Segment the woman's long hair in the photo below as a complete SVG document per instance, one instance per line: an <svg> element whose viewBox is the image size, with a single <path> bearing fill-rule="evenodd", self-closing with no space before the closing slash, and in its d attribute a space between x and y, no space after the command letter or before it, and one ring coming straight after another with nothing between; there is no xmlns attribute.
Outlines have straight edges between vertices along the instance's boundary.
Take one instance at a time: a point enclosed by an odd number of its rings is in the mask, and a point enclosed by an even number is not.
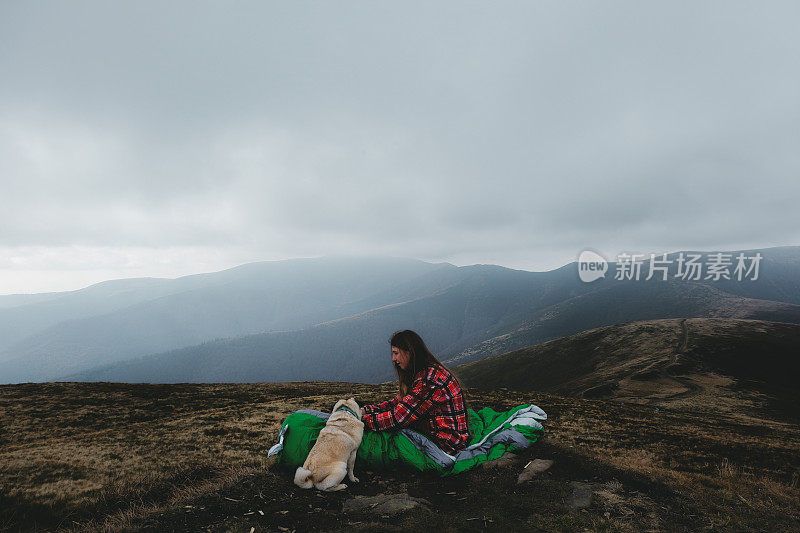
<svg viewBox="0 0 800 533"><path fill-rule="evenodd" d="M411 330L396 331L389 340L390 347L395 347L408 353L410 357L407 370L403 370L398 364L393 364L398 377L400 396L405 396L412 388L414 376L421 370L430 367L438 367L450 373L458 384L461 390L464 403L465 413L468 419L469 406L467 402L466 392L459 379L442 364L427 347L420 335ZM471 439L472 434L467 427L468 431Z"/></svg>

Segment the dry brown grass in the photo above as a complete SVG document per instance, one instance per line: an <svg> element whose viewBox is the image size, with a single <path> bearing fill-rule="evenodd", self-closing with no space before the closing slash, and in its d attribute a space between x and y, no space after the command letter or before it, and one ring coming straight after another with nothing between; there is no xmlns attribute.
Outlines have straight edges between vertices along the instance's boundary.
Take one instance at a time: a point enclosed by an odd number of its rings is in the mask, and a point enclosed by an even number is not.
<svg viewBox="0 0 800 533"><path fill-rule="evenodd" d="M312 492L295 491L288 472L272 471L266 457L284 417L299 408L330 409L337 398L353 395L362 402L375 402L394 395L394 385L297 383L293 384L191 385L51 384L0 387L0 528L86 529L94 532L144 529L213 530L249 530L251 524L269 528L328 529L388 528L407 529L462 527L473 530L479 522L489 529L601 530L618 531L718 529L787 530L800 519L797 451L800 447L800 429L792 424L610 402L508 391L470 391L471 405L507 409L522 403L534 402L548 412L547 437L521 457L520 462L541 456L557 461L549 475L518 489L514 468L472 471L455 479L439 480L399 474L369 475L352 491L405 490L434 502L435 515L411 515L390 522L342 521L340 500L348 494L322 499ZM592 485L594 502L584 513L565 506L573 479ZM272 506L271 514L253 515L253 499L266 511ZM452 491L469 495L469 499L452 501ZM273 489L282 499L270 500ZM327 510L315 511L324 500Z"/></svg>
<svg viewBox="0 0 800 533"><path fill-rule="evenodd" d="M315 389L306 385L170 385L64 384L0 386L0 494L9 501L22 502L14 516L2 518L12 525L32 519L46 527L65 526L101 512L106 513L113 524L125 523L120 517L158 510L160 505L172 505L207 492L252 471L264 471L266 456L283 419L295 410L313 405L327 410L325 396L305 394ZM353 386L339 386L347 394ZM91 527L103 527L94 519Z"/></svg>

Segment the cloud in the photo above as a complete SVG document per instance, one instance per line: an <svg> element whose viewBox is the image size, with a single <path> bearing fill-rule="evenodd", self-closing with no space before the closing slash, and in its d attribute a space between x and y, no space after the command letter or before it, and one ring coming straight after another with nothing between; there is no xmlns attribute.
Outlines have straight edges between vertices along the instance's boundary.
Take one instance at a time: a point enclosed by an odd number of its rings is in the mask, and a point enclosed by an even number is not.
<svg viewBox="0 0 800 533"><path fill-rule="evenodd" d="M266 4L168 3L155 16L145 4L5 3L0 8L0 68L5 74L0 90L0 246L6 258L37 247L63 251L77 245L99 251L94 264L113 270L120 252L142 266L157 257L141 250L200 250L227 258L214 264L342 252L405 255L435 260L494 263L537 270L573 260L582 247L610 250L796 244L800 235L797 213L800 130L800 75L796 67L800 41L792 24L800 7L781 2L764 11L746 3L593 4L467 3L380 5L369 3L330 5L315 3ZM47 254L53 268L70 261L59 253ZM132 267L119 273L146 272Z"/></svg>

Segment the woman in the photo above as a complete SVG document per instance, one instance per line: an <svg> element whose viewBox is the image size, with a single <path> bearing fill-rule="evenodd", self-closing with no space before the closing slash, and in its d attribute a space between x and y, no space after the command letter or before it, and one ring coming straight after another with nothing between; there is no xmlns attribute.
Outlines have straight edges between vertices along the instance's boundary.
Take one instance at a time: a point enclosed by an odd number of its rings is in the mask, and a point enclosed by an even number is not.
<svg viewBox="0 0 800 533"><path fill-rule="evenodd" d="M399 382L399 394L394 398L381 403L362 406L364 428L376 431L394 430L408 427L427 435L445 452L454 454L465 447L471 438L466 414L468 408L459 381L432 354L418 334L410 330L395 332L390 341L392 360Z"/></svg>

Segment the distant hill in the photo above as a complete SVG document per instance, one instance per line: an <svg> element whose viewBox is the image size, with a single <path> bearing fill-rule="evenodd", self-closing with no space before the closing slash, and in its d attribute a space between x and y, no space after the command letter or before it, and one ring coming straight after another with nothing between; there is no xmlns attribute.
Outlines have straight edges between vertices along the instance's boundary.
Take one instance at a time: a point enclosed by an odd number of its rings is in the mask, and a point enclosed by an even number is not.
<svg viewBox="0 0 800 533"><path fill-rule="evenodd" d="M800 390L796 376L800 375L800 325L752 320L691 318L635 322L598 328L460 366L455 370L467 386L485 389L506 388L523 391L535 391L590 398L602 398L664 406L723 409L743 405L753 410L766 406L770 412L796 419Z"/></svg>
<svg viewBox="0 0 800 533"><path fill-rule="evenodd" d="M173 292L184 290L200 277L172 284L172 290L168 288L170 280L151 278L141 278L114 280L98 283L80 290L53 293L0 295L0 359L3 359L2 351L31 335L38 333L61 322L105 314L144 301L160 297Z"/></svg>
<svg viewBox="0 0 800 533"><path fill-rule="evenodd" d="M43 295L38 300L14 295L0 298L0 382L53 380L70 376L76 379L113 379L141 381L239 381L315 379L392 380L393 373L385 358L386 340L395 329L416 328L441 358L452 364L468 362L600 326L645 319L696 317L729 317L800 323L800 246L746 251L763 255L758 281L673 280L674 264L668 281L647 280L616 281L613 262L606 277L591 283L580 282L575 262L549 272L527 272L491 265L457 266L394 258L318 258L254 263L219 272L174 279L115 280L74 292Z"/></svg>
<svg viewBox="0 0 800 533"><path fill-rule="evenodd" d="M314 379L379 381L391 378L388 338L397 329L410 328L418 331L434 351L452 354L483 339L499 325L516 323L536 306L545 292L541 274L517 271L494 266L477 265L457 269L459 279L451 276L443 289L412 299L374 308L364 312L295 331L274 332L220 340L125 362L69 376L68 379L85 380L142 381L164 382L179 381L276 381Z"/></svg>
<svg viewBox="0 0 800 533"><path fill-rule="evenodd" d="M28 305L54 299L66 294L65 292L54 292L50 293L22 294L16 294L0 295L0 310L10 308Z"/></svg>
<svg viewBox="0 0 800 533"><path fill-rule="evenodd" d="M743 318L800 324L800 306L778 302L740 297L720 290L714 286L695 282L674 281L626 282L619 281L607 284L591 292L570 298L536 312L514 326L446 359L449 363L461 364L514 350L588 329L631 321L664 318L705 317Z"/></svg>
<svg viewBox="0 0 800 533"><path fill-rule="evenodd" d="M117 280L96 285L37 303L0 310L0 339L18 339L0 353L0 382L54 379L66 373L219 338L239 336L257 332L296 329L391 303L413 294L420 276L457 269L452 265L402 259L376 258L345 259L325 258L252 263L220 272L183 277L174 280L158 279Z"/></svg>
<svg viewBox="0 0 800 533"><path fill-rule="evenodd" d="M587 324L614 324L644 317L679 316L724 316L727 312L737 316L791 316L800 323L800 306L759 301L727 295L703 286L677 284L666 289L667 284L652 284L636 289L623 284L599 293L569 299L567 304L547 307L544 312L535 312L529 322L533 327L519 333L518 322L520 315L509 310L514 298L525 301L530 297L524 294L504 294L496 287L482 279L488 272L476 268L475 278L433 296L374 310L351 317L297 331L270 333L217 341L125 362L75 375L65 376L65 380L144 382L246 382L304 380L323 380L377 382L394 379L389 357L387 338L399 324L419 332L441 359L451 364L458 361L456 354L475 353L466 346L486 346L476 334L495 337L495 332L512 329L507 339L548 339L584 330Z"/></svg>

